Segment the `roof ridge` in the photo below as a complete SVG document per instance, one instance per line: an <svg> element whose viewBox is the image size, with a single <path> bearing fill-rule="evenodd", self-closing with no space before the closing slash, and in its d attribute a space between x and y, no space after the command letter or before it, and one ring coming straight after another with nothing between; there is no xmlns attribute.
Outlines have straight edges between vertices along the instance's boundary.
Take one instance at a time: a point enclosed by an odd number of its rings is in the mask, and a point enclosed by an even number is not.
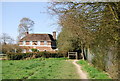
<svg viewBox="0 0 120 81"><path fill-rule="evenodd" d="M39 33L35 34L36 33L32 34L29 34L22 38L21 40L54 40L52 35L50 34L37 34Z"/></svg>
<svg viewBox="0 0 120 81"><path fill-rule="evenodd" d="M38 34L39 35L38 33L34 33L34 34ZM42 34L41 32L40 34ZM45 33L45 35L46 35L46 34Z"/></svg>

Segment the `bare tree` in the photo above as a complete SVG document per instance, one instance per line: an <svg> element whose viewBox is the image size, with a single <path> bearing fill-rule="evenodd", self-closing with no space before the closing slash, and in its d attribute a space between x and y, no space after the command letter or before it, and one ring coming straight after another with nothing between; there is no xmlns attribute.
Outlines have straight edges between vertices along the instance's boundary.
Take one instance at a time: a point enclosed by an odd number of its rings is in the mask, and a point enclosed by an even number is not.
<svg viewBox="0 0 120 81"><path fill-rule="evenodd" d="M30 19L25 17L21 19L20 22L19 26L18 27L19 37L18 35L18 40L22 38L22 37L26 35L25 34L26 32L30 33L28 32L34 29L32 28L34 25L34 21L33 21Z"/></svg>
<svg viewBox="0 0 120 81"><path fill-rule="evenodd" d="M4 33L3 33L1 38L2 40L0 41L4 44L6 44L11 43L9 44L13 43L14 39L9 36L8 34Z"/></svg>

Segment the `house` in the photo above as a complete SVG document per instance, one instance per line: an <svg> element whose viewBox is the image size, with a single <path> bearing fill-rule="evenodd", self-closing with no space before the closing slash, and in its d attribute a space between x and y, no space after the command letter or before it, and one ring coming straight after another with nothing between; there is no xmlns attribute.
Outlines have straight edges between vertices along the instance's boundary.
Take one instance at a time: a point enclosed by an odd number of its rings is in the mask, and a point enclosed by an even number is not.
<svg viewBox="0 0 120 81"><path fill-rule="evenodd" d="M19 41L19 45L23 50L24 53L28 52L32 52L31 48L32 49L38 49L40 51L55 51L56 47L56 32L53 32L53 35L49 34L29 34L27 31L26 35L27 36L25 36Z"/></svg>

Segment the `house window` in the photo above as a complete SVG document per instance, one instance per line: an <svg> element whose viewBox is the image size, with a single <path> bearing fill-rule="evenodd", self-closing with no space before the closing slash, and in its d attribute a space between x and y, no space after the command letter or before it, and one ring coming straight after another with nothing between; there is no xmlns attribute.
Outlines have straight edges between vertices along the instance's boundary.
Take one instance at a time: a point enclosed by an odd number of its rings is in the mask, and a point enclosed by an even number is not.
<svg viewBox="0 0 120 81"><path fill-rule="evenodd" d="M32 45L32 41L30 41L30 45Z"/></svg>
<svg viewBox="0 0 120 81"><path fill-rule="evenodd" d="M29 41L26 41L26 45L29 45Z"/></svg>
<svg viewBox="0 0 120 81"><path fill-rule="evenodd" d="M37 41L38 45L40 45L40 41Z"/></svg>
<svg viewBox="0 0 120 81"><path fill-rule="evenodd" d="M44 45L44 41L40 41L40 45Z"/></svg>
<svg viewBox="0 0 120 81"><path fill-rule="evenodd" d="M24 43L21 41L20 40L19 45L22 45Z"/></svg>
<svg viewBox="0 0 120 81"><path fill-rule="evenodd" d="M44 45L47 45L47 41L44 41Z"/></svg>
<svg viewBox="0 0 120 81"><path fill-rule="evenodd" d="M26 45L26 41L23 41L23 45Z"/></svg>
<svg viewBox="0 0 120 81"><path fill-rule="evenodd" d="M48 41L48 45L51 45L51 41Z"/></svg>

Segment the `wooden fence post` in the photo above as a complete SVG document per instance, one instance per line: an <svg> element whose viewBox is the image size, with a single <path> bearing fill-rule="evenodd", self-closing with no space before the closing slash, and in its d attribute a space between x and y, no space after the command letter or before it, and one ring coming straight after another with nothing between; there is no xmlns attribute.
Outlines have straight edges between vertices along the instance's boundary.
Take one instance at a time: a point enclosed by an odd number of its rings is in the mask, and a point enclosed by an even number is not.
<svg viewBox="0 0 120 81"><path fill-rule="evenodd" d="M78 59L78 56L76 51L76 59Z"/></svg>
<svg viewBox="0 0 120 81"><path fill-rule="evenodd" d="M68 53L68 59L69 57L69 51Z"/></svg>

